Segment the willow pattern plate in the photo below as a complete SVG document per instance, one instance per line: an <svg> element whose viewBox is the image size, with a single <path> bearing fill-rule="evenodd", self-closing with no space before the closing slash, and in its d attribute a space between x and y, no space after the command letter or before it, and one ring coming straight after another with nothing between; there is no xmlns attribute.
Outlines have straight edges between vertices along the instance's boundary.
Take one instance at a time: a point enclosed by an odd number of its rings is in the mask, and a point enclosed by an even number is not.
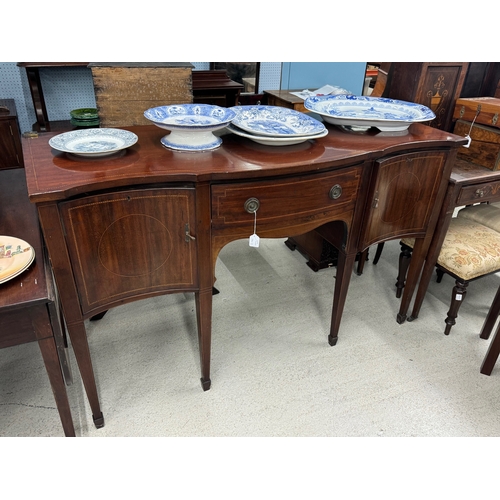
<svg viewBox="0 0 500 500"><path fill-rule="evenodd" d="M62 152L71 153L80 156L87 156L96 157L108 155L129 147L136 143L138 139L137 135L129 131L120 129L106 128L95 128L97 129L78 130L62 133L50 139L48 144L53 148Z"/></svg>
<svg viewBox="0 0 500 500"><path fill-rule="evenodd" d="M332 96L318 96L307 98L304 103L305 108L320 115L326 122L342 126L351 126L357 129L375 127L381 131L399 131L406 130L412 123L429 121L435 118L434 112L424 105L387 98L365 96L343 95L336 95Z"/></svg>
<svg viewBox="0 0 500 500"><path fill-rule="evenodd" d="M241 129L254 135L274 137L297 137L309 135L316 135L323 132L326 129L323 123L308 115L295 110L278 106L254 105L256 106L238 106L231 108L235 111L236 115L232 123Z"/></svg>

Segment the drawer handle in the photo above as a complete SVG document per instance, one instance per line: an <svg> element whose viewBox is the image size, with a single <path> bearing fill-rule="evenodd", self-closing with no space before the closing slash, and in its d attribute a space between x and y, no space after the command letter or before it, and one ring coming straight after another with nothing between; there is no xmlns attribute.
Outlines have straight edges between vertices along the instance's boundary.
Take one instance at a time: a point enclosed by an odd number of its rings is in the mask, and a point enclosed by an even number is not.
<svg viewBox="0 0 500 500"><path fill-rule="evenodd" d="M475 192L476 197L484 197L484 190L482 189L477 189Z"/></svg>
<svg viewBox="0 0 500 500"><path fill-rule="evenodd" d="M249 198L244 204L244 209L249 213L256 213L260 206L260 201L256 198Z"/></svg>
<svg viewBox="0 0 500 500"><path fill-rule="evenodd" d="M342 192L342 188L338 183L331 188L329 193L329 197L334 200L339 198L341 196Z"/></svg>

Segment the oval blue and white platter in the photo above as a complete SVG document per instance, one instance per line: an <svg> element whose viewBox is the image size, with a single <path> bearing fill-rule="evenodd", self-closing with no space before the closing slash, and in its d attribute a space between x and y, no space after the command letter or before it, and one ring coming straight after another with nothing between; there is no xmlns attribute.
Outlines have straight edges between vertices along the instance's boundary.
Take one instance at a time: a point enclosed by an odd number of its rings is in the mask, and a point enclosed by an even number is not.
<svg viewBox="0 0 500 500"><path fill-rule="evenodd" d="M257 105L250 105L248 106L236 106L230 109L234 110L236 114L232 124L247 132L256 135L274 137L294 137L320 134L326 129L323 123L308 115L292 109L277 106Z"/></svg>
<svg viewBox="0 0 500 500"><path fill-rule="evenodd" d="M352 127L359 129L366 129L374 127L382 131L402 131L407 129L412 123L429 121L435 118L434 112L426 106L420 104L387 98L378 97L347 95L336 95L332 96L317 96L307 98L304 103L305 108L320 115L325 121L336 125Z"/></svg>
<svg viewBox="0 0 500 500"><path fill-rule="evenodd" d="M56 150L80 156L96 157L110 155L129 147L136 143L138 139L137 135L129 131L120 129L108 128L94 128L92 129L85 129L66 132L53 137L49 141L49 145Z"/></svg>
<svg viewBox="0 0 500 500"><path fill-rule="evenodd" d="M249 139L259 144L270 146L288 146L302 143L311 140L320 138L326 136L329 130L325 127L323 131L317 134L304 136L286 136L276 137L264 136L248 133L231 123L227 128L229 131L235 134Z"/></svg>

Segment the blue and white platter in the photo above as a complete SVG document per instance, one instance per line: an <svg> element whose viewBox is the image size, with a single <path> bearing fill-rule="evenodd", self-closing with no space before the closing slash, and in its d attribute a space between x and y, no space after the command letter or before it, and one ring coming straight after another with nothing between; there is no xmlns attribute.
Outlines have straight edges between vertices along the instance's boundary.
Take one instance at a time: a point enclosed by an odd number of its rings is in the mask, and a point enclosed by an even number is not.
<svg viewBox="0 0 500 500"><path fill-rule="evenodd" d="M304 103L305 108L320 115L327 122L337 125L351 127L357 130L367 129L374 127L382 131L402 131L407 129L412 123L429 121L435 118L434 112L426 106L420 104L387 98L378 97L347 95L308 97Z"/></svg>
<svg viewBox="0 0 500 500"><path fill-rule="evenodd" d="M85 129L66 132L53 137L49 141L49 145L54 149L79 156L96 157L110 155L127 148L136 143L138 139L137 135L129 131L120 129L108 128L95 128L93 129Z"/></svg>
<svg viewBox="0 0 500 500"><path fill-rule="evenodd" d="M169 130L170 134L161 139L161 143L166 147L177 150L186 151L201 151L215 149L222 143L221 138L214 135L213 131L226 127L236 116L235 112L228 108L205 104L178 104L151 108L145 111L144 116L158 127Z"/></svg>
<svg viewBox="0 0 500 500"><path fill-rule="evenodd" d="M329 132L325 127L323 131L313 135L301 136L284 136L278 137L262 136L248 133L239 128L232 123L226 129L235 134L249 139L257 143L268 146L286 146L298 144L305 142L309 140L316 139L326 136Z"/></svg>
<svg viewBox="0 0 500 500"><path fill-rule="evenodd" d="M232 122L232 124L249 133L261 136L276 137L295 137L312 135L316 135L323 132L326 129L323 123L308 115L295 110L277 106L255 105L247 106L236 106L230 109L235 110L236 116Z"/></svg>

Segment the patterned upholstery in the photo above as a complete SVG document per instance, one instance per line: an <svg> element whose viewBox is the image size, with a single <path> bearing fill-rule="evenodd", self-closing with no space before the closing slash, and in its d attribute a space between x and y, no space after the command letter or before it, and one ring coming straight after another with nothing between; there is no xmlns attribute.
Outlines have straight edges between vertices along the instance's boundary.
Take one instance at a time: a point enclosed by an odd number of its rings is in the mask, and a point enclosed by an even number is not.
<svg viewBox="0 0 500 500"><path fill-rule="evenodd" d="M463 218L466 218L484 225L500 233L500 208L489 204L478 204L461 209L456 216Z"/></svg>
<svg viewBox="0 0 500 500"><path fill-rule="evenodd" d="M457 217L452 219L440 252L437 263L446 270L466 281L500 270L500 233L479 223L464 217ZM412 248L415 240L405 237L401 242Z"/></svg>

